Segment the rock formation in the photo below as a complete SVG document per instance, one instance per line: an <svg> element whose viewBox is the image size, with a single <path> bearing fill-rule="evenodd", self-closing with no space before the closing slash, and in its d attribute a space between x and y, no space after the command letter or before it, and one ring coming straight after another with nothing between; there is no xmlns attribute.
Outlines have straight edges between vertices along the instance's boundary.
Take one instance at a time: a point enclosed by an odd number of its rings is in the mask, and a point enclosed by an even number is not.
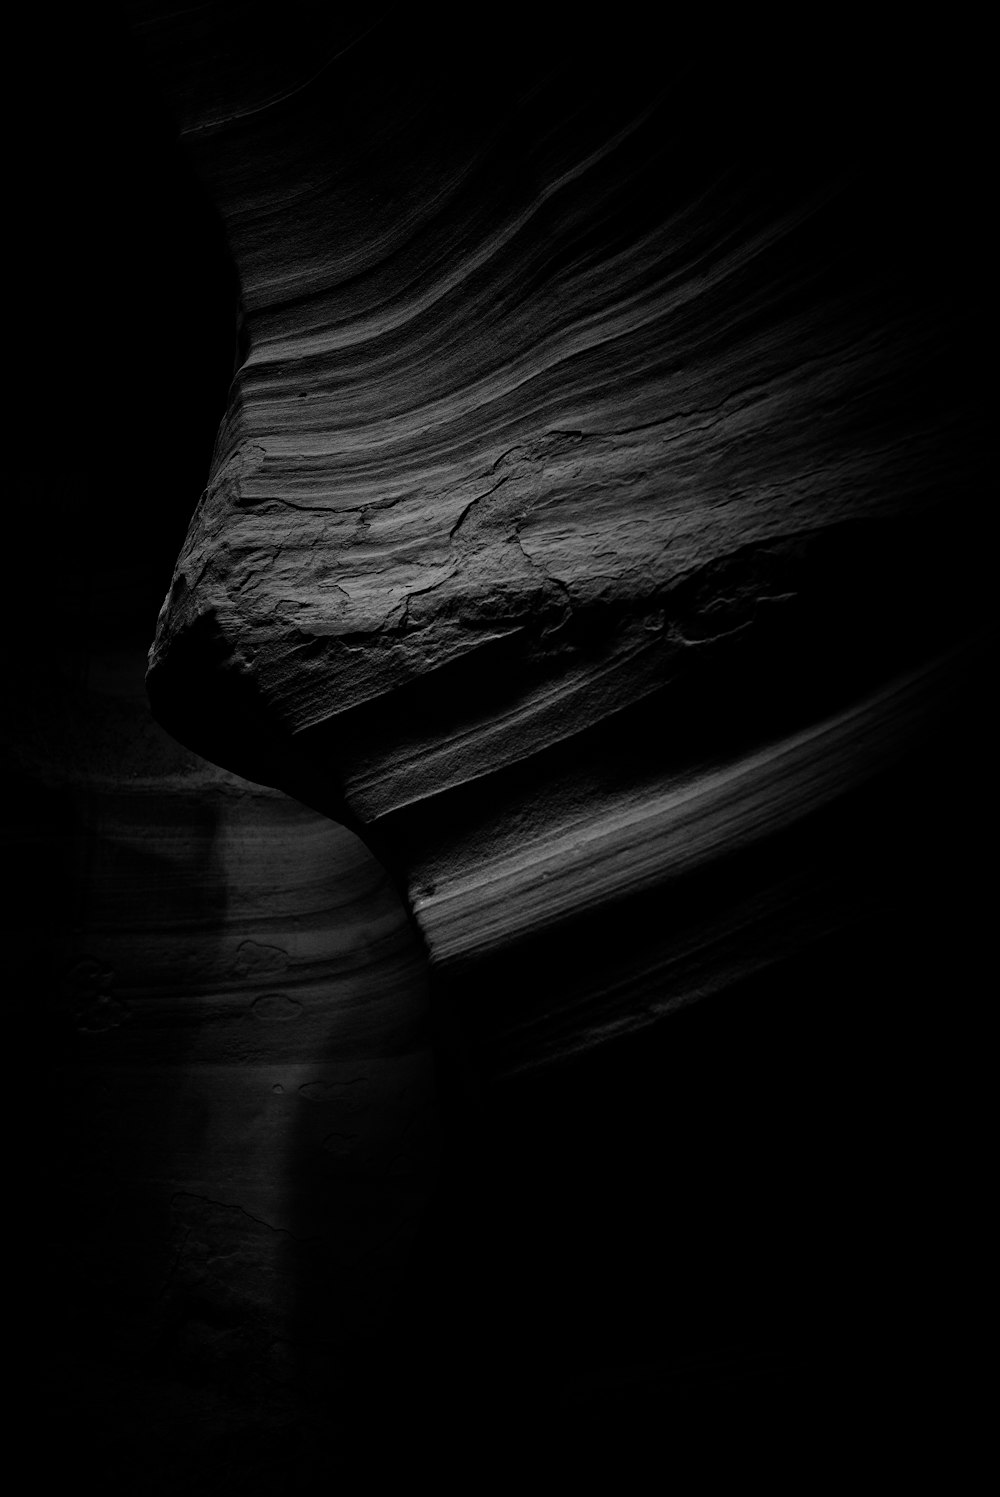
<svg viewBox="0 0 1000 1497"><path fill-rule="evenodd" d="M936 217L960 200L933 109L877 55L843 73L847 48L820 61L686 43L651 66L628 26L614 40L578 41L521 17L506 36L449 44L447 24L387 15L365 35L303 37L304 15L289 20L273 60L250 41L206 81L190 57L210 57L214 8L184 26L140 25L182 124L183 139L224 217L241 284L241 352L206 491L194 516L158 626L148 680L155 712L171 732L209 758L294 795L359 829L401 881L441 978L451 975L488 1069L530 1066L646 1024L839 928L870 896L832 894L777 848L900 761L950 701L981 606L967 570L942 558L943 534L976 535L983 482L968 391L956 369L963 307L940 250L961 225L925 222L933 188ZM539 984L540 942L558 942L560 979ZM726 896L688 892L739 860ZM607 940L609 909L629 936Z"/></svg>
<svg viewBox="0 0 1000 1497"><path fill-rule="evenodd" d="M146 681L154 715L184 752L158 736L154 770L66 772L66 751L37 779L82 794L116 855L88 887L116 890L95 961L71 963L73 1022L113 1060L89 1059L64 1092L101 1129L106 1099L145 1084L162 1120L130 1164L76 1168L77 1197L121 1174L161 1216L140 1297L165 1273L156 1335L215 1392L249 1358L255 1394L281 1386L281 1424L297 1398L373 1460L387 1442L420 1461L546 1452L566 1481L566 1452L742 1458L748 1438L768 1471L798 1430L813 1453L865 1437L903 1390L940 1384L943 1300L920 1291L936 1261L927 1213L957 1219L940 1140L962 1134L926 1097L952 1096L963 1012L975 983L986 905L968 851L989 770L982 703L989 625L979 310L986 277L978 68L958 39L831 35L821 17L784 36L684 26L656 39L635 7L594 29L525 7L463 25L399 8L351 21L324 6L127 4L133 53L176 119L184 156L221 219L239 290L224 288L237 361L209 469L158 618ZM131 927L123 888L145 847L165 868L190 832L179 880L156 873ZM445 1126L445 1174L427 1215L436 1152L428 1034ZM175 1025L187 1038L173 1074L148 1080ZM343 1092L365 1060L363 1124ZM417 935L428 959L433 1029L426 1031ZM188 1146L189 1110L209 1118L210 1145ZM162 928L149 920L160 891L178 904ZM27 778L35 739L22 728L15 756ZM406 905L392 905L363 840ZM126 968L128 999L104 974Z"/></svg>

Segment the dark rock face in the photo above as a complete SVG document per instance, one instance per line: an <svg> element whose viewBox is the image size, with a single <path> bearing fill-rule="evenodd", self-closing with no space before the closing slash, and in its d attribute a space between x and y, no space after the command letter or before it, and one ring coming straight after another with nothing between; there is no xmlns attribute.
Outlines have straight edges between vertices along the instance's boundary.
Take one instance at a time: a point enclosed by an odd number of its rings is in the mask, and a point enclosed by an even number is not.
<svg viewBox="0 0 1000 1497"><path fill-rule="evenodd" d="M434 1185L439 1147L424 954L388 877L353 834L275 791L252 785L185 750L151 719L144 683L149 638L207 468L235 357L236 282L219 219L176 143L173 123L121 26L89 13L62 27L40 13L14 24L11 55L44 96L15 138L14 285L5 326L13 384L8 447L0 763L3 781L0 1017L5 1041L5 1322L11 1382L4 1427L12 1480L62 1488L81 1482L115 1493L291 1489L347 1437Z"/></svg>
<svg viewBox="0 0 1000 1497"><path fill-rule="evenodd" d="M850 65L849 49L790 60L691 45L651 66L630 41L591 45L542 29L528 54L508 38L492 44L474 85L439 27L392 18L358 39L328 39L319 75L278 55L268 85L250 58L211 85L176 62L205 38L144 30L184 124L186 145L224 216L242 282L242 353L207 488L181 553L151 653L149 689L159 719L201 753L298 796L359 828L405 887L439 974L479 988L484 961L507 979L474 1003L486 1067L517 1068L601 1042L787 956L867 910L869 901L798 877L796 830L891 771L952 704L983 603L966 539L980 533L983 482L965 328L952 239L972 234L940 128L942 109L887 72L888 55ZM539 966L578 955L571 980L538 983ZM603 923L613 907L629 939L608 943ZM706 880L715 866L732 893L722 902ZM685 915L663 921L652 910L679 900Z"/></svg>
<svg viewBox="0 0 1000 1497"><path fill-rule="evenodd" d="M256 1465L282 1479L319 1443L344 1439L345 1418L396 1296L434 1182L438 1150L433 1069L426 1029L426 983L421 955L387 879L355 837L312 811L179 756L172 775L69 787L85 822L74 844L88 855L87 904L50 1023L65 1049L47 1077L48 1188L59 1208L47 1211L44 1391L59 1408L84 1465L142 1491L154 1456L166 1491L200 1468L211 1483Z"/></svg>
<svg viewBox="0 0 1000 1497"><path fill-rule="evenodd" d="M104 489L92 454L87 501L64 499L73 534L49 542L59 601L20 654L9 771L20 805L45 804L70 862L53 956L55 1140L71 1227L54 1211L63 1355L48 1358L47 1384L90 1432L95 1470L150 1489L289 1490L360 1467L552 1463L555 1484L608 1458L625 1491L628 1460L773 1472L802 1449L806 1477L882 1433L911 1440L924 1394L942 1411L955 1347L940 1221L961 1241L964 1033L984 945L986 903L969 846L990 778L982 690L990 662L979 310L986 274L978 72L964 44L800 32L793 38L677 32L666 50L624 13L589 39L529 11L452 36L447 22L393 11L357 24L315 5L133 5L117 77L154 80L180 127L182 154L152 153L135 238L147 255L116 304L111 249L95 252L129 365L141 365L127 306L224 230L239 290L217 256L211 317L231 316L193 418L180 330L202 273L192 267L149 327L150 399L128 379L115 386L127 461ZM189 240L155 189L171 162L210 215ZM18 519L36 547L56 483L30 465ZM237 363L211 462L170 442L222 408L233 339ZM111 224L144 160L126 155L89 202ZM103 407L95 379L57 454L67 475ZM147 674L157 729L141 709L139 650L165 589ZM121 106L110 87L97 135L147 107L139 83ZM25 843L48 878L51 845L25 812ZM128 538L133 492L147 482L149 521ZM444 1175L435 1192L438 1109L444 1113Z"/></svg>

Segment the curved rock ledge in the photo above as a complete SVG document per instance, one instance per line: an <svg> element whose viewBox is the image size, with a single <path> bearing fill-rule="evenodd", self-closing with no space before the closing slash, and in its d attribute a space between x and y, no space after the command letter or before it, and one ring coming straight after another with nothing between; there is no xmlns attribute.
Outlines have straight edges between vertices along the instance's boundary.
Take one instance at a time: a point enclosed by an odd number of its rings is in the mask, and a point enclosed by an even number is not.
<svg viewBox="0 0 1000 1497"><path fill-rule="evenodd" d="M274 59L246 39L224 69L208 66L216 7L137 27L170 89L188 147L226 220L242 288L241 357L211 472L159 620L147 681L157 717L182 741L244 775L282 788L361 831L405 889L438 971L511 953L605 909L677 892L703 865L748 860L739 911L698 926L700 959L635 938L626 956L614 942L549 1026L537 949L517 980L535 993L514 1044L505 998L482 1030L486 1050L503 1034L504 1066L530 1065L664 1013L852 917L848 896L817 895L813 914L784 910L779 940L760 906L752 848L775 845L905 757L961 677L962 644L981 627L977 548L983 483L961 290L955 287L963 180L946 153L958 130L877 47L862 62L847 42L818 57L802 37L798 72L744 37L686 46L653 66L626 25L600 46L531 27L532 47L484 32L451 49L443 25L388 14L363 35L310 37L298 11L279 23Z"/></svg>

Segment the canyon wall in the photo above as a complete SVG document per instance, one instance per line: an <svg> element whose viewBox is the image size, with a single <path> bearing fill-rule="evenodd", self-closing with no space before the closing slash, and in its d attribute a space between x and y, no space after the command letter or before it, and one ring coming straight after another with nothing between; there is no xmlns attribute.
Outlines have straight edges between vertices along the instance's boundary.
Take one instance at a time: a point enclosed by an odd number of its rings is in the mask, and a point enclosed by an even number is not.
<svg viewBox="0 0 1000 1497"><path fill-rule="evenodd" d="M963 1054L986 948L987 897L972 850L990 779L985 702L992 658L982 313L987 281L981 76L966 39L836 32L817 17L789 32L675 24L655 37L636 9L593 31L559 13L516 9L463 24L398 8L354 20L311 4L166 6L130 2L102 116L78 81L95 153L143 110L123 76L165 101L148 143L79 194L94 220L118 226L91 258L121 325L102 364L111 392L69 415L57 467L30 464L18 515L34 545L81 452L94 465L88 500L62 500L85 545L49 541L60 598L15 657L22 704L62 674L12 732L12 762L39 807L23 818L42 870L73 847L63 882L87 897L73 919L49 896L61 1148L82 1119L64 1187L75 1225L58 1239L77 1349L49 1371L119 1475L193 1421L169 1478L207 1458L245 1492L364 1462L591 1462L729 1460L770 1470L800 1449L812 1472L878 1433L903 1440L925 1395L943 1408L953 1321L934 1221L962 1235ZM128 1419L141 1432L118 1462L105 1393L138 1367ZM133 1287L94 1292L96 1264L109 1241L133 1242ZM116 1326L90 1401L76 1387L101 1319ZM134 176L197 220L135 205ZM89 453L110 411L114 481ZM180 336L199 294L216 342ZM141 646L152 639L146 682L155 725L141 704ZM30 390L48 368L35 330Z"/></svg>
<svg viewBox="0 0 1000 1497"><path fill-rule="evenodd" d="M598 41L516 13L503 28L454 39L446 23L392 13L359 37L306 10L265 58L256 33L205 79L188 59L211 53L219 11L181 25L137 22L182 123L182 140L222 212L241 283L241 354L206 489L178 561L150 659L152 708L171 732L212 760L289 792L359 830L404 888L441 980L478 989L468 1015L486 1069L515 1070L590 1047L774 962L852 918L844 898L801 880L791 900L765 887L793 876L797 852L760 879L760 859L904 759L952 706L984 614L975 554L984 494L962 293L951 270L962 190L937 111L901 62L833 42L819 60L804 38L787 53L687 35L654 64L629 26ZM555 941L574 973L540 984L541 942ZM729 898L686 894L741 857ZM674 891L696 906L676 924L643 914L675 905ZM602 925L612 909L636 938L608 942Z"/></svg>

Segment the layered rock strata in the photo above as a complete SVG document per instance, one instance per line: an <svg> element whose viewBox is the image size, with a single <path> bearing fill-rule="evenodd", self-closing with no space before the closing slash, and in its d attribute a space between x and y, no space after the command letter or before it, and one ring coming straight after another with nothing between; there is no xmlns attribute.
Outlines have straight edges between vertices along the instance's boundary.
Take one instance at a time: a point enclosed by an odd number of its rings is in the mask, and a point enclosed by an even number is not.
<svg viewBox="0 0 1000 1497"><path fill-rule="evenodd" d="M621 1447L638 1422L676 1450L696 1412L714 1440L746 1411L772 1453L801 1424L824 1451L886 1408L880 1381L941 1383L928 1351L943 1317L927 1216L953 1220L937 1098L957 1054L943 1014L970 991L982 915L967 849L986 766L981 710L987 587L977 323L985 268L976 72L955 40L832 36L821 18L786 38L683 34L655 52L634 11L588 38L534 11L464 30L392 9L355 25L317 7L129 6L133 32L181 125L183 145L223 218L240 282L239 361L209 475L159 620L147 681L156 716L201 755L355 828L403 890L431 957L440 1046L457 1060L450 1185L414 1266L371 1448L412 1416L437 1454L466 1440L479 1453L541 1428L551 1449Z"/></svg>
<svg viewBox="0 0 1000 1497"><path fill-rule="evenodd" d="M950 280L962 181L949 179L938 113L877 50L862 65L845 46L789 65L757 46L685 44L654 68L630 35L600 47L536 25L530 50L503 36L451 46L443 28L388 15L363 35L310 37L304 14L289 16L273 63L250 42L222 69L209 66L212 7L183 22L135 21L183 122L183 139L225 219L242 286L241 354L211 471L161 614L148 677L155 713L183 741L252 779L275 785L360 830L404 887L441 979L453 974L464 1026L479 1030L485 1065L519 1069L629 1030L788 955L867 909L834 874L800 879L795 836L907 757L952 703L981 611L967 553L982 497L960 291ZM573 975L528 986L555 937ZM714 869L728 893L698 896ZM612 911L620 937L600 934Z"/></svg>

